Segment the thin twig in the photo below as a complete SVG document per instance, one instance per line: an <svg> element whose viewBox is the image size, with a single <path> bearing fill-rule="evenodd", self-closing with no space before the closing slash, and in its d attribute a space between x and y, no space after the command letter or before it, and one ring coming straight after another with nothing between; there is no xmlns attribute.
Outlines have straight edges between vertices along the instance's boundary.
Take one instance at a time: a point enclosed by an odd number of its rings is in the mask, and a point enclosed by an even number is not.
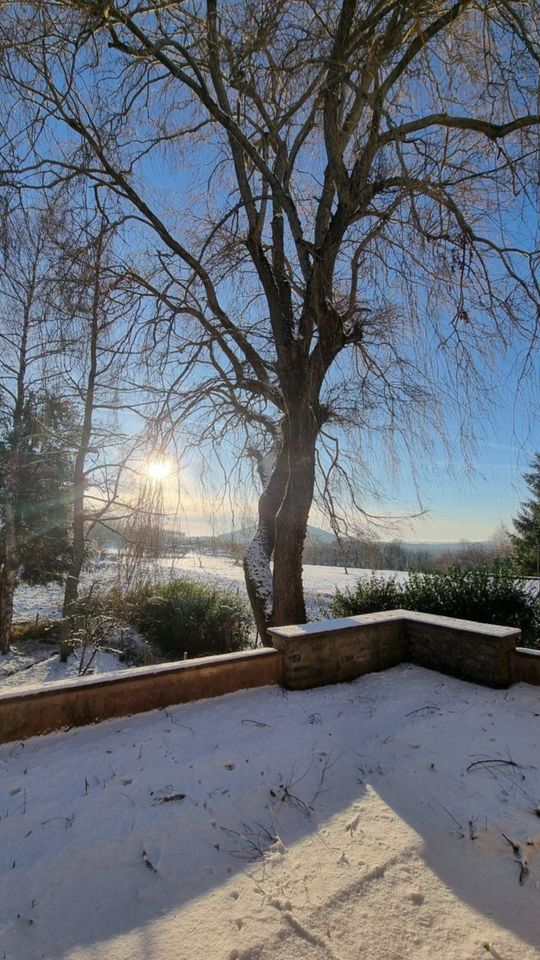
<svg viewBox="0 0 540 960"><path fill-rule="evenodd" d="M479 760L473 762L466 768L466 772L468 772L473 768L477 766L483 765L494 764L511 766L517 768L521 769L521 765L516 762L512 760L508 760L496 758L489 759Z"/></svg>

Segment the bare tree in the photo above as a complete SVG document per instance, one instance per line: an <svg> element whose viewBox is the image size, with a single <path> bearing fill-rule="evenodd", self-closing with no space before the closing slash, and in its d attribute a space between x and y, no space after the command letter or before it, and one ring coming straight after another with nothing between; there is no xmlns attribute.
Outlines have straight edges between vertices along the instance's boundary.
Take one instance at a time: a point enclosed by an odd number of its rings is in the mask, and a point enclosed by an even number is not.
<svg viewBox="0 0 540 960"><path fill-rule="evenodd" d="M137 327L139 299L129 278L129 270L115 254L114 243L120 224L101 210L96 210L83 203L82 209L73 206L69 212L68 223L57 235L58 261L57 265L58 309L62 317L65 340L63 375L66 390L80 409L81 429L74 462L72 506L72 557L66 579L63 608L64 617L68 617L77 599L81 572L87 553L87 541L97 523L114 523L113 512L122 500L119 519L124 519L123 508L130 510L123 484L131 458L139 440L136 436L128 443L121 416L136 412L135 387L124 375L133 329Z"/></svg>
<svg viewBox="0 0 540 960"><path fill-rule="evenodd" d="M122 484L137 439L126 446L125 431L119 421L128 408L132 393L124 377L125 350L137 312L130 284L126 284L126 270L113 255L114 241L119 225L102 210L93 209L75 195L66 198L63 220L56 232L56 304L62 323L64 347L62 377L64 388L80 413L81 427L74 456L71 500L71 553L64 588L62 636L60 646L61 659L66 659L73 648L70 636L78 599L81 573L88 554L88 541L97 523L110 524L113 512L125 494Z"/></svg>
<svg viewBox="0 0 540 960"><path fill-rule="evenodd" d="M11 212L3 252L3 267L0 282L0 446L2 455L0 485L1 519L0 542L0 653L8 652L13 614L13 600L19 569L23 561L21 539L24 535L21 519L21 498L30 494L26 481L29 469L28 448L33 446L33 437L28 434L42 428L30 406L36 399L54 393L54 381L59 382L53 361L60 348L58 332L51 316L51 241L49 229L50 210L32 211L20 208ZM43 580L47 580L47 571L43 570ZM56 568L50 579L58 575ZM52 531L46 533L52 541Z"/></svg>
<svg viewBox="0 0 540 960"><path fill-rule="evenodd" d="M400 452L409 447L412 409L433 426L453 399L463 411L481 401L491 358L516 336L534 335L539 299L531 215L538 154L537 79L540 49L535 21L537 3L496 0L345 0L218 3L58 0L54 4L35 1L0 10L0 39L5 49L4 80L27 107L28 124L9 143L22 157L30 129L36 158L20 165L29 183L45 185L83 173L102 191L112 192L155 245L162 273L145 287L160 299L161 313L149 326L166 359L168 391L163 410L177 418L199 417L198 435L219 442L227 429L244 431L244 452L256 461L262 484L257 533L245 556L246 582L261 636L270 624L303 621L302 554L319 459L327 475L348 482L343 455L354 433L384 429L397 438ZM323 480L320 495L332 509L332 485ZM159 179L149 171L159 156Z"/></svg>

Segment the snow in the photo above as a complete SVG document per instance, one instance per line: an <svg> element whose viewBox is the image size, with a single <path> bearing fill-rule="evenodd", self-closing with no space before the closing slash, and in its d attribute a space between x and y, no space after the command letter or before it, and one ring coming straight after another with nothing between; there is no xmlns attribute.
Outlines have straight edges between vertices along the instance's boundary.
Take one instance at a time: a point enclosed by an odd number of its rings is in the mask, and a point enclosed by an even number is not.
<svg viewBox="0 0 540 960"><path fill-rule="evenodd" d="M245 593L244 571L242 565L231 558L222 556L212 556L191 552L180 558L166 558L148 562L146 571L150 579L163 580L180 577L238 589ZM38 615L42 618L55 618L61 616L62 588L54 583L37 588L22 584L17 589L15 599L15 620L33 619ZM343 589L354 585L359 578L371 576L372 570L351 568L347 574L342 567L305 565L303 578L306 592L322 599L330 599L337 587ZM120 574L119 565L112 562L91 565L84 571L82 581L83 592L93 585L103 588L110 587ZM407 578L408 573L393 571L377 571L377 576L386 579L395 578L399 580Z"/></svg>
<svg viewBox="0 0 540 960"><path fill-rule="evenodd" d="M73 654L69 656L66 663L60 662L58 649L48 644L34 642L14 649L7 655L0 657L0 688L3 692L6 688L26 686L79 677L80 659L80 651L76 650ZM125 665L120 661L115 653L98 649L93 657L88 670L89 674L112 672L125 669ZM84 652L83 666L88 663L93 653L93 648Z"/></svg>
<svg viewBox="0 0 540 960"><path fill-rule="evenodd" d="M397 608L393 610L374 612L347 617L316 621L304 624L289 625L270 628L269 632L275 636L295 639L305 637L316 638L336 631L353 630L362 624L409 619L416 623L432 624L437 627L447 627L452 630L464 630L470 633L476 633L484 639L493 638L520 637L520 629L492 624L485 624L474 621L463 619Z"/></svg>
<svg viewBox="0 0 540 960"><path fill-rule="evenodd" d="M415 667L403 665L347 684L292 693L276 687L247 691L0 747L0 956L6 960L183 960L431 960L481 960L534 960L540 953L540 775L539 769L540 690L523 684L498 692Z"/></svg>
<svg viewBox="0 0 540 960"><path fill-rule="evenodd" d="M0 656L0 689L25 686L77 676L79 668L79 656L76 651L65 664L60 663L58 655L50 645L25 643L21 648L12 648L9 654ZM204 555L192 552L181 558L165 558L146 562L142 572L151 581L166 581L176 576L232 589L246 595L243 566L229 557ZM304 578L308 616L315 617L327 609L336 586L352 585L361 576L371 576L371 571L355 569L348 574L340 567L304 566ZM21 584L16 590L14 610L16 621L58 619L61 615L63 593L61 585L51 584L37 587ZM82 592L106 590L123 577L122 564L113 559L96 561L84 570L81 585ZM102 673L126 668L115 655L99 649L91 664L91 673ZM267 570L256 545L251 550L252 566L263 585L267 577ZM144 649L144 640L131 628L124 628L123 633L131 639L132 648ZM385 571L381 576L408 576ZM268 591L272 585L270 581L266 586Z"/></svg>
<svg viewBox="0 0 540 960"><path fill-rule="evenodd" d="M256 588L258 594L262 599L264 615L270 617L272 612L273 592L272 572L262 543L257 535L249 545L246 551L245 558L246 569L249 573L250 580Z"/></svg>

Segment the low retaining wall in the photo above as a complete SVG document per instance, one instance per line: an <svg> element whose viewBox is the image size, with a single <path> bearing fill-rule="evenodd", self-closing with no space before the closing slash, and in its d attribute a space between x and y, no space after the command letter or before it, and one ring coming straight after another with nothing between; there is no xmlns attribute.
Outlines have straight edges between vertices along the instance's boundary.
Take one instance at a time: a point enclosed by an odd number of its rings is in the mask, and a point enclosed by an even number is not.
<svg viewBox="0 0 540 960"><path fill-rule="evenodd" d="M405 657L405 644L402 626L401 611L392 611L269 629L272 641L283 657L283 681L286 688L293 689L302 689L354 679L366 673L383 670L399 664Z"/></svg>
<svg viewBox="0 0 540 960"><path fill-rule="evenodd" d="M269 629L274 647L226 655L127 670L115 673L49 683L29 688L0 693L0 743L194 700L213 697L243 689L279 683L290 689L303 689L354 679L367 673L384 670L405 661L485 685L503 687L521 681L540 685L540 651L516 648L521 632L516 629L397 609L392 611Z"/></svg>
<svg viewBox="0 0 540 960"><path fill-rule="evenodd" d="M519 629L415 612L402 611L405 642L405 656L409 662L471 681L494 687L508 687L512 681L511 657L521 636Z"/></svg>
<svg viewBox="0 0 540 960"><path fill-rule="evenodd" d="M285 686L291 689L302 689L352 679L369 672L386 669L404 660L465 679L497 687L504 687L513 682L511 657L521 634L517 629L398 609L389 611L301 625L269 629L273 643L283 656L283 676Z"/></svg>
<svg viewBox="0 0 540 960"><path fill-rule="evenodd" d="M511 662L512 682L524 682L535 685L540 685L540 650L536 650L528 648L518 648L511 654Z"/></svg>
<svg viewBox="0 0 540 960"><path fill-rule="evenodd" d="M0 742L23 739L30 736L47 733L63 728L82 725L190 701L217 696L242 689L280 683L282 678L282 662L280 654L274 648L263 648L258 650L130 669L116 673L52 682L20 690L13 689L0 694Z"/></svg>

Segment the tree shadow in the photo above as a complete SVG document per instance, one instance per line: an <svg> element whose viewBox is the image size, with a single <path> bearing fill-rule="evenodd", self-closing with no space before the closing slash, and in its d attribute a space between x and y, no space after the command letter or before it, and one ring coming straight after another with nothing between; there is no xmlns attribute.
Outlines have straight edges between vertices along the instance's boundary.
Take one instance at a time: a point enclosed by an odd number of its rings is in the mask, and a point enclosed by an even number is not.
<svg viewBox="0 0 540 960"><path fill-rule="evenodd" d="M509 767L465 773L471 754L495 755L509 717L526 729L537 692L528 687L515 688L509 695L405 665L346 684L290 694L275 688L243 692L1 747L0 951L10 958L63 957L77 948L100 948L104 941L127 936L145 958L161 955L153 939L161 917L178 916L184 907L217 891L228 897L234 883L297 845L314 841L329 844L328 856L338 863L332 824L339 818L345 865L352 865L351 896L358 898L366 877L393 859L390 847L373 854L378 830L383 842L398 819L414 838L414 851L459 899L534 946L540 944L540 915L531 916L530 898L510 895L518 886L518 866L501 832L507 824L509 838L521 840L527 824L535 831L529 798L540 797L539 772ZM355 867L355 845L363 830L372 845L373 861ZM496 822L483 823L482 801L501 814ZM456 776L465 790L463 802L456 801Z"/></svg>

